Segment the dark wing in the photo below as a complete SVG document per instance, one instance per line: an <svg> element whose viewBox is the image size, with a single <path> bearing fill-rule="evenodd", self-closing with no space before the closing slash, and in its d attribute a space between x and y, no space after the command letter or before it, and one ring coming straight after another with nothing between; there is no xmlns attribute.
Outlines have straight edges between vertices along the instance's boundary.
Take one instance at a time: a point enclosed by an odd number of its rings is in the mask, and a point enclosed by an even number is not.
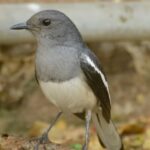
<svg viewBox="0 0 150 150"><path fill-rule="evenodd" d="M91 51L89 51L85 53L87 54L82 53L80 56L80 64L81 68L85 75L87 80L88 84L93 91L93 92L97 98L98 102L102 109L102 113L107 122L111 121L110 120L111 115L110 112L111 111L110 98L108 86L106 78L103 72L98 59L97 58Z"/></svg>

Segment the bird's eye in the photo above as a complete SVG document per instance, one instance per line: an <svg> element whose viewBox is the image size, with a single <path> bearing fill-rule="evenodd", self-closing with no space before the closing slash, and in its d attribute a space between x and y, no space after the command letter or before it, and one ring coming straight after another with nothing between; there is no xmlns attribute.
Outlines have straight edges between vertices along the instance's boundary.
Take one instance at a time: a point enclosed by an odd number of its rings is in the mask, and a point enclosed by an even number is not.
<svg viewBox="0 0 150 150"><path fill-rule="evenodd" d="M46 26L50 25L51 24L51 20L49 19L44 19L42 22L43 25Z"/></svg>

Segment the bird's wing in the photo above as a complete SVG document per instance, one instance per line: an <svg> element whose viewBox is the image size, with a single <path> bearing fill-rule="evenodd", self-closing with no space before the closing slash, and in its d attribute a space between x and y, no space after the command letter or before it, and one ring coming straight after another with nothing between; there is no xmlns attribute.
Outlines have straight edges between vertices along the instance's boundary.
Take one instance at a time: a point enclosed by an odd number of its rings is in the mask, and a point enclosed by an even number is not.
<svg viewBox="0 0 150 150"><path fill-rule="evenodd" d="M82 70L86 77L88 85L89 85L96 97L98 101L99 107L101 107L102 111L102 113L107 122L111 121L110 120L111 115L110 112L111 111L110 98L108 86L106 78L102 69L100 65L100 63L96 56L90 51L86 52L88 53L81 53L80 58L80 65Z"/></svg>

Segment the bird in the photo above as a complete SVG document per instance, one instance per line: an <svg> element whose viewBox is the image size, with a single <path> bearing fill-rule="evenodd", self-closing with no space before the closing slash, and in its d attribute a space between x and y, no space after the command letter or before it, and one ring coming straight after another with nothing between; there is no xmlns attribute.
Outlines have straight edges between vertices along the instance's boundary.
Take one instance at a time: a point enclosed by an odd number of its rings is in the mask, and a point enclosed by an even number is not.
<svg viewBox="0 0 150 150"><path fill-rule="evenodd" d="M69 17L62 12L55 10L45 10L38 12L29 18L26 22L17 24L11 27L12 30L18 30L25 29L29 31L34 35L37 42L37 48L35 54L35 75L39 85L47 99L56 106L60 111L52 121L48 129L39 138L37 143L34 149L38 149L39 145L44 142L48 140L48 133L62 114L63 113L70 113L75 115L81 119L85 121L85 140L83 145L82 150L88 150L89 148L90 132L89 132L91 121L92 120L95 126L99 141L103 147L104 147L108 150L124 150L122 140L115 127L111 119L111 99L107 79L99 60L93 52L88 47L84 41L79 31L75 25Z"/></svg>

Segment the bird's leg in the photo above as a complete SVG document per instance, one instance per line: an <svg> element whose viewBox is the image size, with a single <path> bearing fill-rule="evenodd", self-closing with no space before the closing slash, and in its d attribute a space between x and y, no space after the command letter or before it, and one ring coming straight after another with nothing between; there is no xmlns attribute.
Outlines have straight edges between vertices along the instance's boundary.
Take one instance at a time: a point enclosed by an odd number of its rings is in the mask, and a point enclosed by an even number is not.
<svg viewBox="0 0 150 150"><path fill-rule="evenodd" d="M60 111L52 121L48 128L42 135L43 136L41 136L34 140L37 140L37 144L35 146L34 150L38 150L39 144L43 144L49 142L48 135L49 132L56 122L61 115L63 113L61 112Z"/></svg>
<svg viewBox="0 0 150 150"><path fill-rule="evenodd" d="M90 134L89 133L90 124L91 120L91 110L88 110L86 113L86 118L85 116L86 121L86 125L85 138L85 142L83 146L82 150L88 150L89 138Z"/></svg>

